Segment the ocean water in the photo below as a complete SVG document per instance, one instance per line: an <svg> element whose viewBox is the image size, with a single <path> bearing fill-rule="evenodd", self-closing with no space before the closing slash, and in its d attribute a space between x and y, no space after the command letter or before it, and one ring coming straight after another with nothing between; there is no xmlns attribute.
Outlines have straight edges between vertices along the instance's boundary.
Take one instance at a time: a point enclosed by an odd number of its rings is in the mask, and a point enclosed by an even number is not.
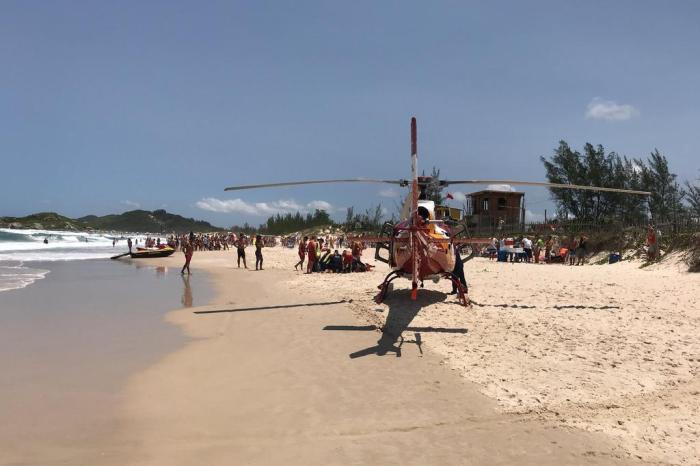
<svg viewBox="0 0 700 466"><path fill-rule="evenodd" d="M116 261L94 259L27 263L26 269L50 270L46 277L25 288L0 293L0 420L0 465L46 465L101 464L105 454L101 447L114 436L122 420L123 388L130 376L154 364L165 355L181 347L187 339L178 327L164 322L166 311L209 303L213 291L206 273L181 276L178 268L155 266L146 261Z"/></svg>
<svg viewBox="0 0 700 466"><path fill-rule="evenodd" d="M26 287L43 278L50 272L49 268L45 267L46 263L61 261L74 261L96 259L105 259L127 251L127 235L142 244L145 238L144 234L112 234L28 229L24 230L0 228L0 292ZM40 267L34 264L43 263ZM49 244L44 243L45 238Z"/></svg>

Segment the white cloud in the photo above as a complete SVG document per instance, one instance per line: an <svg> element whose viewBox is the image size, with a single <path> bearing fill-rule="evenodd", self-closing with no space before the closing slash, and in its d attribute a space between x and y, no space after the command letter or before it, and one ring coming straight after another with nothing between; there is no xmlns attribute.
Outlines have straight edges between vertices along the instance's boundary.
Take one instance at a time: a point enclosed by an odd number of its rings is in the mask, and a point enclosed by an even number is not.
<svg viewBox="0 0 700 466"><path fill-rule="evenodd" d="M270 202L249 203L239 198L227 200L223 200L215 198L204 198L196 202L196 206L201 209L214 212L227 213L239 213L258 216L272 215L279 213L298 212L307 212L317 209L332 212L334 209L330 203L320 200L314 200L305 205L300 204L293 200L281 200Z"/></svg>
<svg viewBox="0 0 700 466"><path fill-rule="evenodd" d="M544 214L539 214L535 213L528 209L526 209L525 212L525 222L531 223L542 222L544 221Z"/></svg>
<svg viewBox="0 0 700 466"><path fill-rule="evenodd" d="M487 186L486 190L496 191L509 192L514 192L515 190L511 185L505 184L491 184Z"/></svg>
<svg viewBox="0 0 700 466"><path fill-rule="evenodd" d="M639 114L639 111L631 105L627 104L619 104L614 101L604 100L598 97L596 97L588 104L585 116L590 119L599 119L609 121L620 121L627 120Z"/></svg>
<svg viewBox="0 0 700 466"><path fill-rule="evenodd" d="M124 200L120 202L125 205L130 207L137 208L137 209L141 207L140 203L129 200Z"/></svg>
<svg viewBox="0 0 700 466"><path fill-rule="evenodd" d="M387 188L379 191L379 196L387 198L396 198L400 195L398 191L393 188Z"/></svg>
<svg viewBox="0 0 700 466"><path fill-rule="evenodd" d="M319 200L310 201L307 205L308 208L313 209L324 210L328 212L332 212L333 208L331 204L325 201Z"/></svg>

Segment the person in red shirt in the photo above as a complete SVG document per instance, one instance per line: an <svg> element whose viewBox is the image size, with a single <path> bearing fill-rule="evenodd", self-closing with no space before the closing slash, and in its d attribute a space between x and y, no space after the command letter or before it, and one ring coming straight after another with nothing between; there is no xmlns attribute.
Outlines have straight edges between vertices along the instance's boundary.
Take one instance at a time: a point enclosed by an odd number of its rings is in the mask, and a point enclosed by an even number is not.
<svg viewBox="0 0 700 466"><path fill-rule="evenodd" d="M305 261L307 245L308 238L306 235L300 243L299 242L298 251L298 255L300 259L295 265L295 270L298 270L298 267L302 267L301 268L303 272L304 261Z"/></svg>
<svg viewBox="0 0 700 466"><path fill-rule="evenodd" d="M307 253L308 257L307 268L307 274L312 273L314 265L317 259L316 252L317 245L316 242L316 237L312 236L311 240L309 240L306 246Z"/></svg>
<svg viewBox="0 0 700 466"><path fill-rule="evenodd" d="M342 268L343 273L350 272L352 271L353 258L352 254L348 251L347 250L343 250L342 256L343 266L343 270Z"/></svg>
<svg viewBox="0 0 700 466"><path fill-rule="evenodd" d="M657 235L653 225L651 223L648 227L647 236L647 256L649 261L656 261L658 254L658 250Z"/></svg>

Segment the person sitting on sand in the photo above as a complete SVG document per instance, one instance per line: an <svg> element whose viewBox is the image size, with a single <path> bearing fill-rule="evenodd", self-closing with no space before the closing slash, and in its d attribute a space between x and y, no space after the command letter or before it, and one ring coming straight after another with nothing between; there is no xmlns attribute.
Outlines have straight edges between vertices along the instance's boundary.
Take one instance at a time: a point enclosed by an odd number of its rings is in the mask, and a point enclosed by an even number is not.
<svg viewBox="0 0 700 466"><path fill-rule="evenodd" d="M343 268L342 271L343 273L347 273L352 271L353 258L351 253L347 250L343 250L342 257Z"/></svg>
<svg viewBox="0 0 700 466"><path fill-rule="evenodd" d="M193 247L191 243L185 241L182 246L182 250L185 256L185 263L181 271L181 274L184 274L186 268L188 274L191 274L190 268L190 264L193 254Z"/></svg>
<svg viewBox="0 0 700 466"><path fill-rule="evenodd" d="M363 247L362 243L358 241L353 242L351 247L353 260L353 271L359 270L363 270L365 269L364 265L361 260L362 251Z"/></svg>
<svg viewBox="0 0 700 466"><path fill-rule="evenodd" d="M255 270L263 270L263 257L262 253L263 241L261 235L257 235L255 239L255 248L256 266Z"/></svg>
<svg viewBox="0 0 700 466"><path fill-rule="evenodd" d="M343 259L336 248L330 258L329 265L329 270L335 273L339 273L342 271L343 263Z"/></svg>
<svg viewBox="0 0 700 466"><path fill-rule="evenodd" d="M300 259L294 266L295 270L298 270L298 267L301 267L302 271L303 271L304 262L306 257L306 253L308 237L304 236L302 241L299 243L298 250L298 255Z"/></svg>
<svg viewBox="0 0 700 466"><path fill-rule="evenodd" d="M330 262L331 256L332 258L331 252L329 248L325 248L322 253L318 261L319 266L319 270L322 272L329 271Z"/></svg>

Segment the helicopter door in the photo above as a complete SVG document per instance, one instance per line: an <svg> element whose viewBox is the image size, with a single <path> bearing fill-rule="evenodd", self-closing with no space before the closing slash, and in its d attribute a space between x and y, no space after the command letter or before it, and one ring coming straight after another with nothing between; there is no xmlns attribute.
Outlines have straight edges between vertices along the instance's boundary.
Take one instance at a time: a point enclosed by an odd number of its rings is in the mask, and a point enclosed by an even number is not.
<svg viewBox="0 0 700 466"><path fill-rule="evenodd" d="M375 260L385 263L390 264L392 261L392 254L390 242L377 242L375 252ZM392 222L385 222L382 227L380 234L381 237L385 237L389 238L393 236L393 228L394 226ZM379 251L386 250L386 258L381 255Z"/></svg>

